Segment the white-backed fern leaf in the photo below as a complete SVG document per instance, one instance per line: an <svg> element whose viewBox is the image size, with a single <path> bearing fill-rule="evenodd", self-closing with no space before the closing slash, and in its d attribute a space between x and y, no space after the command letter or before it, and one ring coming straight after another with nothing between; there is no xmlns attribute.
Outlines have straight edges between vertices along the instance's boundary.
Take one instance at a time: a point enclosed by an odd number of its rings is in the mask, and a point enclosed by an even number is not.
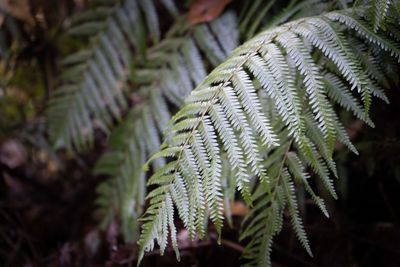
<svg viewBox="0 0 400 267"><path fill-rule="evenodd" d="M367 107L372 93L366 89L374 78L369 75L364 64L358 58L345 39L346 35L357 34L361 40L398 58L398 42L372 30L370 25L364 21L361 9L354 14L348 11L332 12L317 17L301 19L263 32L236 49L229 58L200 83L186 101L184 106L169 122L166 129L166 139L162 147L162 152L157 153L150 161L167 154L174 166L168 175L157 171L153 174L161 183L150 195L150 204L154 198L155 205L150 205L149 210L144 216L145 223L142 228L142 237L139 241L141 257L154 247L154 240L162 239L162 234L153 230L163 214L161 207L176 181L166 182L171 177L180 177L188 189L187 199L175 199L174 203L181 211L180 215L191 236L204 234L204 216L210 217L207 210L214 205L210 198L214 193L205 181L210 181L210 172L205 170L211 166L211 172L222 173L222 166L216 163L225 151L238 190L248 205L253 207L252 212L264 208L266 213L255 212L243 237L255 234L255 238L249 242L246 255L255 263L268 265L272 238L281 229L283 208L287 205L296 234L307 251L311 253L300 217L292 177L302 182L313 199L323 212L328 214L322 201L306 182L305 165L312 170L333 197L337 198L333 181L330 176L330 170L335 174L336 170L332 157L335 141L339 139L351 148L351 143L344 131L332 103L336 101L360 117L360 103L352 103L356 98L349 93L354 87L361 91L361 97ZM339 88L326 88L340 84L329 77L328 60L336 65L335 73L344 85ZM290 163L290 149L296 149L297 156ZM221 182L209 182L223 192ZM219 151L210 149L211 142L219 147ZM276 226L261 228L260 222ZM205 206L206 210L195 206L196 201ZM188 210L183 211L182 202L187 205ZM266 102L273 107L261 107ZM219 50L215 47L209 51L214 53ZM250 185L256 188L253 194ZM263 173L268 174L268 178L263 177Z"/></svg>

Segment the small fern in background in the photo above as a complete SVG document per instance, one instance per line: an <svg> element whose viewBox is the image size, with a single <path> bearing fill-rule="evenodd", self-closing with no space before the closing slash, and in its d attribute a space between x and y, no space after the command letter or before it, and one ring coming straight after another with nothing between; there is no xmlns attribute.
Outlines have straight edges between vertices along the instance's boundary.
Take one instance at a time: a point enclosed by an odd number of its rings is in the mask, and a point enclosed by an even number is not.
<svg viewBox="0 0 400 267"><path fill-rule="evenodd" d="M50 129L50 134L56 145L81 150L91 147L93 143L94 130L98 128L108 133L115 120L120 120L123 112L127 107L126 93L132 64L134 64L131 52L131 46L143 57L145 53L147 32L149 32L154 43L158 42L160 38L159 24L153 0L149 1L127 0L123 1L98 1L94 8L76 16L72 21L72 28L68 31L71 35L90 38L90 46L69 56L63 60L63 65L69 69L62 74L63 84L56 92L49 104L48 113ZM175 14L176 8L172 5L167 5L169 11ZM163 1L168 4L173 2Z"/></svg>

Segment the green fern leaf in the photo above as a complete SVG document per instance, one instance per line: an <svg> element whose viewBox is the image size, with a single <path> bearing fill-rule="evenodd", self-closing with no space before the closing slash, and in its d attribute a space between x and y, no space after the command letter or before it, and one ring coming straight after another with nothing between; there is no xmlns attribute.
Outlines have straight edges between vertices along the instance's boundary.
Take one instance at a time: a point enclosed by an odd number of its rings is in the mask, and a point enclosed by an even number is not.
<svg viewBox="0 0 400 267"><path fill-rule="evenodd" d="M121 119L122 113L127 107L126 89L132 63L130 48L132 46L143 55L146 35L145 29L148 28L155 43L159 40L159 28L154 1L125 0L108 2L77 16L73 21L69 34L92 38L89 47L85 49L67 57L63 62L67 70L62 79L63 84L51 99L47 112L49 119L49 133L55 143L56 147L74 148L78 150L92 147L94 132L97 128L109 134L110 126ZM142 20L141 8L147 21L147 27Z"/></svg>

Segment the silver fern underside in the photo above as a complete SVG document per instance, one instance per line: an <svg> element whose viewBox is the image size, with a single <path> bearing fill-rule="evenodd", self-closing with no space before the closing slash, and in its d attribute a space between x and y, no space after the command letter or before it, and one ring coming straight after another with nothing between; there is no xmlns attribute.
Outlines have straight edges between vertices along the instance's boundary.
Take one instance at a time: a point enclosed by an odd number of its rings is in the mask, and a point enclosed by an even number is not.
<svg viewBox="0 0 400 267"><path fill-rule="evenodd" d="M388 53L399 62L400 56L399 43L382 32L376 33L364 17L365 9L332 12L319 16L297 20L261 33L235 50L229 58L212 72L191 94L182 108L168 124L161 151L152 156L149 162L162 158L168 159L168 163L162 168L157 170L147 184L158 186L147 195L150 205L142 219L144 223L140 240L141 254L154 248L156 239L162 253L170 240L179 258L174 220L175 210L192 238L196 236L205 237L208 217L215 225L217 232L221 232L224 217L223 194L221 183L221 154L226 153L232 172L231 178L245 201L252 209L245 223L241 239L252 237L243 255L247 260L246 266L261 266L270 265L270 251L273 238L281 230L284 210L288 211L296 235L309 254L312 255L299 213L294 183L301 183L324 214L328 216L323 200L315 193L309 183L307 169L312 170L333 198L337 198L331 174L337 177L337 170L332 157L336 140L340 141L356 152L334 108L336 102L367 123L373 125L368 115L373 96L387 100L372 70L380 67L373 64L365 65L356 50L366 44L374 52L363 56L374 56L379 57L380 53ZM347 39L349 34L354 37L351 42Z"/></svg>

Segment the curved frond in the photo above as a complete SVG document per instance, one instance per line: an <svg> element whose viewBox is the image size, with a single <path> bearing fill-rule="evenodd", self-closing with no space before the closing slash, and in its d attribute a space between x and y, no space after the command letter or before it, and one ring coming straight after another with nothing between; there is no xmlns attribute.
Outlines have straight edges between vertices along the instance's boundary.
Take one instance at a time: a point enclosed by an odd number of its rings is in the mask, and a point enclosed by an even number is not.
<svg viewBox="0 0 400 267"><path fill-rule="evenodd" d="M184 193L171 199L192 238L195 232L201 238L204 234L204 221L208 216L221 232L222 207L212 201L223 197L221 183L216 177L221 173L220 155L225 152L238 190L247 204L253 207L243 234L242 239L256 232L256 237L247 245L245 254L251 266L255 263L268 265L272 239L280 230L283 211L286 207L292 219L293 227L302 245L312 254L299 214L293 180L302 184L320 209L328 216L323 200L316 194L308 183L306 168L310 168L318 176L325 188L333 197L337 198L331 174L336 175L336 167L332 157L335 143L338 139L353 149L334 108L335 102L352 112L356 116L372 125L368 113L374 89L370 86L376 80L369 73L346 39L346 35L355 35L373 48L382 50L399 60L399 43L383 34L375 32L363 18L364 11L356 9L354 14L348 10L332 12L315 17L300 19L263 32L235 50L229 58L212 72L190 95L182 108L168 123L162 150L151 157L146 165L162 157L169 163L167 168L157 169L150 180L158 187L149 193L150 207L144 215L140 241L140 260L145 252L154 249L156 239L162 252L165 247L167 228L162 226L165 220L163 208L170 199L178 184ZM335 71L327 67L327 62L335 67ZM358 97L363 102L364 108L359 103ZM252 189L254 183L257 189Z"/></svg>

